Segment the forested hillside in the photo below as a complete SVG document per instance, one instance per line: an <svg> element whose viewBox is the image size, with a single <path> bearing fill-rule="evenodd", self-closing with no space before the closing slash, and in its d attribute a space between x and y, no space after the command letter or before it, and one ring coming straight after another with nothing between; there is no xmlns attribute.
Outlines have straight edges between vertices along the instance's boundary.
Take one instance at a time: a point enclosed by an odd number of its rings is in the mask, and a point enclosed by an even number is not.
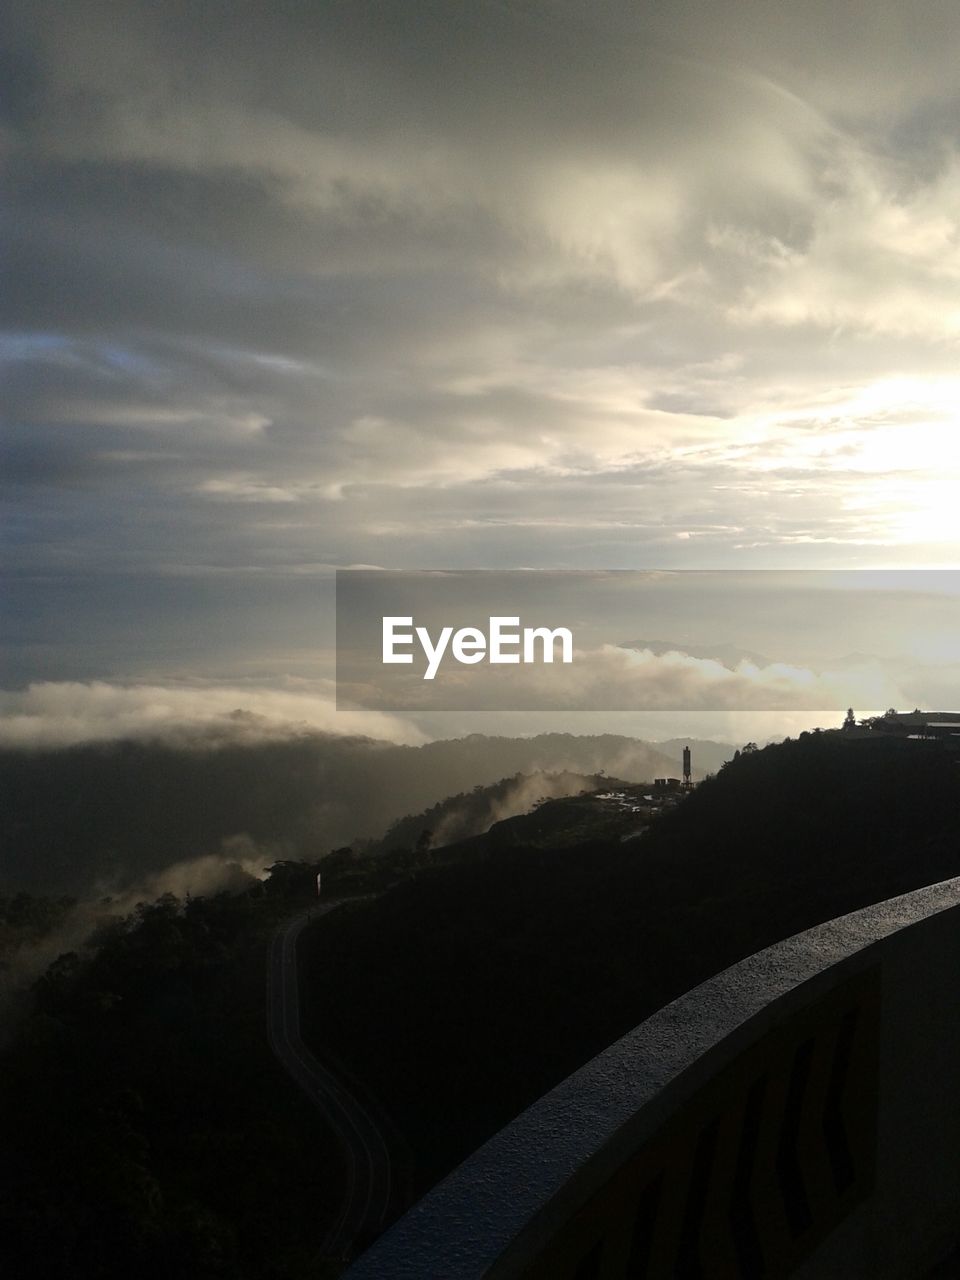
<svg viewBox="0 0 960 1280"><path fill-rule="evenodd" d="M914 742L846 740L840 734L818 733L743 754L657 820L639 840L596 839L568 845L580 802L558 800L529 817L504 822L463 847L470 860L456 864L457 847L435 852L435 862L382 897L337 912L305 938L313 1027L318 1043L330 1043L390 1104L421 1158L422 1185L433 1180L528 1103L653 1010L733 961L794 932L854 908L960 873L960 767L938 747ZM552 821L563 849L550 849L542 826Z"/></svg>
<svg viewBox="0 0 960 1280"><path fill-rule="evenodd" d="M188 746L158 742L119 742L52 750L0 750L0 891L24 889L48 895L120 888L171 865L211 854L245 858L254 869L282 858L318 859L332 848L362 838L378 838L397 818L429 808L447 797L522 772L610 773L636 782L679 770L679 763L645 743L614 735L546 734L531 738L471 737L411 747L362 738L307 734L284 741L247 745Z"/></svg>

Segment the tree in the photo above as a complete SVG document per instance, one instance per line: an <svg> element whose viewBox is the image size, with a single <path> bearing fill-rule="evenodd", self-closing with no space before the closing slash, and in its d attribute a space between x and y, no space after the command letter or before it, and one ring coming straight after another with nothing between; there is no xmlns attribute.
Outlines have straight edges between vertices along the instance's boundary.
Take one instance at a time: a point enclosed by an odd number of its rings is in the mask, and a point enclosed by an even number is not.
<svg viewBox="0 0 960 1280"><path fill-rule="evenodd" d="M272 894L278 894L284 897L296 897L314 894L317 866L311 863L293 860L280 860L268 868L269 878L267 882L268 891Z"/></svg>

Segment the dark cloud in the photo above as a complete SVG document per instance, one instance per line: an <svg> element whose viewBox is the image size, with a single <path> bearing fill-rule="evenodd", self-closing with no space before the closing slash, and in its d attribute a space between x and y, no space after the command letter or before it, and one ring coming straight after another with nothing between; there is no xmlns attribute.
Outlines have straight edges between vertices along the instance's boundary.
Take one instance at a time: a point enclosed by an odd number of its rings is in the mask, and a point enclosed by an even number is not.
<svg viewBox="0 0 960 1280"><path fill-rule="evenodd" d="M0 261L0 372L5 414L4 469L23 614L9 642L20 672L66 648L46 631L59 599L79 675L156 664L190 668L192 650L148 604L163 599L181 631L203 627L196 654L253 612L230 603L222 583L272 573L296 585L331 563L543 565L945 563L956 553L956 377L960 99L955 88L956 5L935 0L916 15L890 0L863 9L852 2L773 7L763 0L574 3L417 0L155 5L138 0L16 1L7 6L0 111L4 252ZM92 615L90 602L133 592L144 642ZM291 590L273 662L309 647L308 616ZM164 585L177 575L190 575L190 592L169 600Z"/></svg>

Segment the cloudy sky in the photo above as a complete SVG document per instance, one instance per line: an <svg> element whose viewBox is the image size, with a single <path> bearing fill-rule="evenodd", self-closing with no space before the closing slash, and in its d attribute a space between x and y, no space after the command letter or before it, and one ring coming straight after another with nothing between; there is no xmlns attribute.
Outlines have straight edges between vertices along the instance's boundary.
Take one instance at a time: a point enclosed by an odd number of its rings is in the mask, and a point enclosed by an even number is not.
<svg viewBox="0 0 960 1280"><path fill-rule="evenodd" d="M960 562L960 15L954 0L776 3L771 0L339 0L212 3L7 0L0 80L0 160L3 170L0 350L9 585L4 649L10 689L35 681L260 681L329 676L333 566L622 568L951 567Z"/></svg>

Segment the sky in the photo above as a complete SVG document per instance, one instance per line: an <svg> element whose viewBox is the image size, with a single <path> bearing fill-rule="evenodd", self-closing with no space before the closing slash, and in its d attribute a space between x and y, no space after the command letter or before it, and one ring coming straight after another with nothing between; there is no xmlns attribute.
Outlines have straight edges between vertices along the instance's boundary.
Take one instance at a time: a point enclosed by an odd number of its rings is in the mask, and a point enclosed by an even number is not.
<svg viewBox="0 0 960 1280"><path fill-rule="evenodd" d="M330 694L334 568L960 568L960 79L960 16L954 0L776 3L766 0L434 0L207 3L7 0L0 43L0 381L7 574L2 683L17 699L30 686L279 690Z"/></svg>

